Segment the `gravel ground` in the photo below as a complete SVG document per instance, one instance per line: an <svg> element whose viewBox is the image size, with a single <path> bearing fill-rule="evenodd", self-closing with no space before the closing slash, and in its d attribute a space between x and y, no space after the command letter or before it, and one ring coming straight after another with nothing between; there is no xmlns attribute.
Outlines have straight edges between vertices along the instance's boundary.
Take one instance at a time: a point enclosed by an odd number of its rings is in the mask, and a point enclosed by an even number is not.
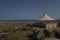
<svg viewBox="0 0 60 40"><path fill-rule="evenodd" d="M41 40L60 40L60 39L54 38L45 38L43 39Z"/></svg>

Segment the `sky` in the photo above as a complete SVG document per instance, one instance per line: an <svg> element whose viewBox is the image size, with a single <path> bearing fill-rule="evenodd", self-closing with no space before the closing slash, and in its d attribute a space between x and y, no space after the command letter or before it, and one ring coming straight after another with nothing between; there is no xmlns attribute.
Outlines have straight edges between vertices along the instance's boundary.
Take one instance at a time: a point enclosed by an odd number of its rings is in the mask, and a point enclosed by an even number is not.
<svg viewBox="0 0 60 40"><path fill-rule="evenodd" d="M0 20L33 20L40 19L40 17L44 14L46 14L50 16L51 17L52 17L56 19L60 19L60 0L0 0Z"/></svg>

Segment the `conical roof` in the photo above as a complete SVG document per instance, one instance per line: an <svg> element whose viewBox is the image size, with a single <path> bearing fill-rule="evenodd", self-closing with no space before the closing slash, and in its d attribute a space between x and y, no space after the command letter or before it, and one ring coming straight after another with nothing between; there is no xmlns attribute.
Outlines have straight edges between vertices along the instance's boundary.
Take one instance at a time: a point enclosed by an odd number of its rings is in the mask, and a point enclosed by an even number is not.
<svg viewBox="0 0 60 40"><path fill-rule="evenodd" d="M50 17L46 14L45 14L39 19L42 20L56 20L54 18Z"/></svg>

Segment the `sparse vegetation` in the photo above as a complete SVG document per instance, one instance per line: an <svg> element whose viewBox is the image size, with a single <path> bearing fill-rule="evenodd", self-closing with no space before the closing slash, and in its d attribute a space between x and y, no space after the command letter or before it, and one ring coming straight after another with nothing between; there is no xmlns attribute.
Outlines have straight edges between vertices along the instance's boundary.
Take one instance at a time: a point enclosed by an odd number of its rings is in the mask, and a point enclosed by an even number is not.
<svg viewBox="0 0 60 40"><path fill-rule="evenodd" d="M45 38L50 38L51 33L50 30L47 30L45 29L45 24L42 23L40 22L39 23L35 23L31 25L30 24L28 24L21 26L21 28L19 28L21 24L22 25L23 24L15 23L14 24L13 23L11 24L11 23L3 24L3 25L1 25L1 27L9 27L9 28L5 29L3 31L0 32L0 40L41 40ZM55 32L55 36L54 37L56 37L57 39L59 38L60 39L60 32L57 32L57 31L52 31ZM15 27L17 27L16 29ZM10 28L10 27L12 27ZM40 29L38 30L38 29ZM5 25L5 26L4 25ZM38 37L39 36L39 37Z"/></svg>
<svg viewBox="0 0 60 40"><path fill-rule="evenodd" d="M57 26L60 27L60 21Z"/></svg>

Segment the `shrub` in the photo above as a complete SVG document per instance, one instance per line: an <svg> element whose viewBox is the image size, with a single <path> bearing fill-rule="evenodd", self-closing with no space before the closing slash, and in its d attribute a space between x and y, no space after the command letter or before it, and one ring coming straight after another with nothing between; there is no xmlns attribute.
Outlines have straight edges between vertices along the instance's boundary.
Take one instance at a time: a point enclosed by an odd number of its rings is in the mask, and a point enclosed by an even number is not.
<svg viewBox="0 0 60 40"><path fill-rule="evenodd" d="M35 23L31 26L36 27L45 28L46 25L44 23L40 22L39 23Z"/></svg>
<svg viewBox="0 0 60 40"><path fill-rule="evenodd" d="M60 32L55 31L55 37L60 39Z"/></svg>
<svg viewBox="0 0 60 40"><path fill-rule="evenodd" d="M47 30L43 30L43 34L44 33L46 37L50 37L50 32Z"/></svg>

